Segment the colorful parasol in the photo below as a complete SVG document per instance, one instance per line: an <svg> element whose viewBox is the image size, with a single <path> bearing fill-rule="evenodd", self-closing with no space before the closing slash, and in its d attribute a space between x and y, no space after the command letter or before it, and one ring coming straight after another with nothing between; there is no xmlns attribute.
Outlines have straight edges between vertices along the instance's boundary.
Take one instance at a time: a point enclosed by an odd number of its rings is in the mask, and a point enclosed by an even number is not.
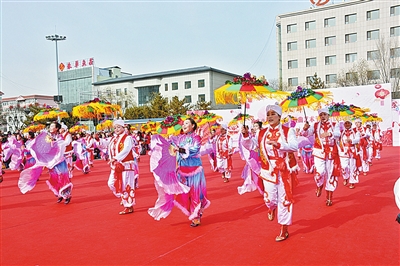
<svg viewBox="0 0 400 266"><path fill-rule="evenodd" d="M283 111L289 111L290 109L294 109L300 111L302 108L305 115L306 122L307 118L304 107L307 107L316 110L322 107L322 104L328 104L332 101L333 97L332 93L329 91L317 92L309 88L303 88L299 85L296 90L291 93L287 98L280 103Z"/></svg>
<svg viewBox="0 0 400 266"><path fill-rule="evenodd" d="M245 120L246 121L252 122L254 120L254 116L248 114L244 114L240 113L234 117L228 124L228 126L231 126L241 124L245 124Z"/></svg>
<svg viewBox="0 0 400 266"><path fill-rule="evenodd" d="M370 114L366 113L364 113L364 114L358 117L359 118L361 119L363 123L368 122L381 122L384 120L375 113Z"/></svg>
<svg viewBox="0 0 400 266"><path fill-rule="evenodd" d="M158 123L159 124L158 122L154 122L150 120L145 124L141 125L141 131L145 132L146 133L152 132L150 133L154 134L158 132L156 132L157 128Z"/></svg>
<svg viewBox="0 0 400 266"><path fill-rule="evenodd" d="M236 104L244 104L244 114L246 114L246 104L247 100L256 99L260 99L268 97L273 98L283 99L287 96L287 92L278 91L270 87L264 76L257 78L249 73L245 73L242 77L235 77L232 81L227 81L226 84L215 90L214 93L216 104L229 104L227 103Z"/></svg>
<svg viewBox="0 0 400 266"><path fill-rule="evenodd" d="M119 116L117 115L122 115L122 111L120 106L115 104L112 104L108 102L101 101L100 99L96 98L95 99L77 106L73 107L72 111L72 115L75 117L91 119L92 118L98 118L102 115L111 115L115 117Z"/></svg>
<svg viewBox="0 0 400 266"><path fill-rule="evenodd" d="M25 128L23 131L23 133L34 132L38 132L44 129L46 126L42 124L35 122Z"/></svg>
<svg viewBox="0 0 400 266"><path fill-rule="evenodd" d="M97 123L96 129L97 131L106 130L110 131L113 127L113 121L109 120L105 120L101 121L98 125Z"/></svg>
<svg viewBox="0 0 400 266"><path fill-rule="evenodd" d="M167 117L162 121L160 123L157 127L156 132L161 135L165 136L176 135L180 134L180 132L185 118L186 120L186 116L178 115L174 115L176 116L169 116Z"/></svg>
<svg viewBox="0 0 400 266"><path fill-rule="evenodd" d="M362 108L352 105L348 105L337 103L331 104L333 105L328 106L330 116L334 119L339 121L340 120L353 119L363 114Z"/></svg>
<svg viewBox="0 0 400 266"><path fill-rule="evenodd" d="M69 129L69 132L72 133L81 133L86 130L88 130L88 126L86 126L88 125L78 124L74 126Z"/></svg>
<svg viewBox="0 0 400 266"><path fill-rule="evenodd" d="M34 121L38 121L42 120L60 118L58 119L70 117L69 116L68 113L59 109L51 108L50 109L46 108L39 111L33 118Z"/></svg>

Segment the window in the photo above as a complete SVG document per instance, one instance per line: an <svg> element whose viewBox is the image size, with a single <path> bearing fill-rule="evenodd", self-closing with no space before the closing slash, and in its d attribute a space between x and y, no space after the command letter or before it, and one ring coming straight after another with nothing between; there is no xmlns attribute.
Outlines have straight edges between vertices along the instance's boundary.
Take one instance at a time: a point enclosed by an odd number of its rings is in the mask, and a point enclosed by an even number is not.
<svg viewBox="0 0 400 266"><path fill-rule="evenodd" d="M325 59L325 65L332 65L336 64L336 55L332 55L334 56L326 56Z"/></svg>
<svg viewBox="0 0 400 266"><path fill-rule="evenodd" d="M155 93L159 93L159 86L157 85L155 86L151 86L139 87L138 90L138 105L141 106L146 104L150 101L153 94Z"/></svg>
<svg viewBox="0 0 400 266"><path fill-rule="evenodd" d="M369 80L373 80L380 79L380 71L378 70L371 70L373 71L369 71L367 72L368 78Z"/></svg>
<svg viewBox="0 0 400 266"><path fill-rule="evenodd" d="M121 94L121 89L116 89L116 96L120 96Z"/></svg>
<svg viewBox="0 0 400 266"><path fill-rule="evenodd" d="M309 39L311 40L307 40L306 39L305 44L306 49L313 48L317 47L316 46L316 39Z"/></svg>
<svg viewBox="0 0 400 266"><path fill-rule="evenodd" d="M305 22L305 30L308 31L306 30L311 30L316 29L316 21L314 20L315 21L311 21Z"/></svg>
<svg viewBox="0 0 400 266"><path fill-rule="evenodd" d="M128 101L125 101L124 104L125 108L128 108Z"/></svg>
<svg viewBox="0 0 400 266"><path fill-rule="evenodd" d="M390 76L390 78L399 78L400 76L400 68L393 68L395 69L391 69Z"/></svg>
<svg viewBox="0 0 400 266"><path fill-rule="evenodd" d="M292 60L288 61L288 69L298 68L298 61L296 60Z"/></svg>
<svg viewBox="0 0 400 266"><path fill-rule="evenodd" d="M329 37L325 37L325 46L330 46L335 44L336 42L336 38L335 36L331 36Z"/></svg>
<svg viewBox="0 0 400 266"><path fill-rule="evenodd" d="M306 84L311 84L313 81L314 77L312 76L307 76L306 79Z"/></svg>
<svg viewBox="0 0 400 266"><path fill-rule="evenodd" d="M165 91L168 91L168 84L164 84L164 87Z"/></svg>
<svg viewBox="0 0 400 266"><path fill-rule="evenodd" d="M345 15L345 24L351 24L356 22L357 20L357 14L348 14L350 15Z"/></svg>
<svg viewBox="0 0 400 266"><path fill-rule="evenodd" d="M199 80L198 81L198 88L202 88L205 87L205 80L203 79Z"/></svg>
<svg viewBox="0 0 400 266"><path fill-rule="evenodd" d="M351 63L356 61L357 59L357 53L348 53L350 54L346 54L345 57L345 62L347 63Z"/></svg>
<svg viewBox="0 0 400 266"><path fill-rule="evenodd" d="M375 60L379 58L379 55L378 50L373 50L375 51L367 51L367 60Z"/></svg>
<svg viewBox="0 0 400 266"><path fill-rule="evenodd" d="M331 18L324 19L324 27L331 27L335 26L335 17Z"/></svg>
<svg viewBox="0 0 400 266"><path fill-rule="evenodd" d="M379 9L375 10L367 11L367 19L368 21L371 20L379 19Z"/></svg>
<svg viewBox="0 0 400 266"><path fill-rule="evenodd" d="M346 73L346 80L356 80L358 76L356 72L348 72L350 73Z"/></svg>
<svg viewBox="0 0 400 266"><path fill-rule="evenodd" d="M127 95L128 94L127 89L128 88L124 88L124 95Z"/></svg>
<svg viewBox="0 0 400 266"><path fill-rule="evenodd" d="M306 61L306 67L310 67L315 66L317 65L317 61L316 58L307 58Z"/></svg>
<svg viewBox="0 0 400 266"><path fill-rule="evenodd" d="M185 96L184 101L185 99L185 103L191 103L192 101L191 100L191 96L189 95L190 96Z"/></svg>
<svg viewBox="0 0 400 266"><path fill-rule="evenodd" d="M198 102L205 102L205 94L199 94L198 97Z"/></svg>
<svg viewBox="0 0 400 266"><path fill-rule="evenodd" d="M379 30L375 30L371 31L367 31L367 40L375 40L379 39Z"/></svg>
<svg viewBox="0 0 400 266"><path fill-rule="evenodd" d="M292 33L297 32L297 24L289 24L291 25L287 25L287 33Z"/></svg>
<svg viewBox="0 0 400 266"><path fill-rule="evenodd" d="M398 27L391 27L390 30L390 37L400 36L400 26L396 26Z"/></svg>
<svg viewBox="0 0 400 266"><path fill-rule="evenodd" d="M396 16L400 15L400 5L396 6L394 6L390 7L390 16Z"/></svg>
<svg viewBox="0 0 400 266"><path fill-rule="evenodd" d="M345 43L352 43L357 41L357 33L352 33L350 34L346 34L345 37Z"/></svg>
<svg viewBox="0 0 400 266"><path fill-rule="evenodd" d="M400 57L400 47L396 47L398 48L391 48L390 51L390 56L391 58Z"/></svg>
<svg viewBox="0 0 400 266"><path fill-rule="evenodd" d="M298 78L297 77L295 78L289 78L288 81L288 85L291 86L298 86Z"/></svg>
<svg viewBox="0 0 400 266"><path fill-rule="evenodd" d="M297 42L290 42L288 43L287 44L287 51L297 50Z"/></svg>
<svg viewBox="0 0 400 266"><path fill-rule="evenodd" d="M172 90L178 90L178 84L179 83L176 82L172 83Z"/></svg>
<svg viewBox="0 0 400 266"><path fill-rule="evenodd" d="M190 89L191 87L191 81L185 81L185 89Z"/></svg>
<svg viewBox="0 0 400 266"><path fill-rule="evenodd" d="M329 74L325 76L325 83L328 84L332 83L336 83L336 74Z"/></svg>

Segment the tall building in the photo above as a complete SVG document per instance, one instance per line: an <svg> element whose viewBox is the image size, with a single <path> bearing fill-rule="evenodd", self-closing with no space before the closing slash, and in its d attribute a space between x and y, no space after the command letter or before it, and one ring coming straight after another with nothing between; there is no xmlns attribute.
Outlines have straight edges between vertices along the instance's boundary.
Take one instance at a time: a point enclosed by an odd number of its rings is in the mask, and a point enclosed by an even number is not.
<svg viewBox="0 0 400 266"><path fill-rule="evenodd" d="M384 38L390 45L390 56L399 62L400 58L400 1L374 0L352 0L335 3L300 11L288 13L277 16L277 45L279 77L291 87L302 86L310 82L315 72L324 81L327 87L337 87L336 83L339 73L344 72L347 79L352 73L346 73L357 60L366 59L369 67L368 76L373 82L380 82L381 75L380 71L375 65L373 60L377 55L377 42ZM396 67L390 69L392 78L400 76L400 66L398 62Z"/></svg>
<svg viewBox="0 0 400 266"><path fill-rule="evenodd" d="M117 66L102 68L97 67L93 64L95 59L91 58L86 60L77 60L73 62L63 62L59 64L59 73L58 73L60 89L60 95L63 97L60 105L61 110L71 111L73 106L75 106L93 99L96 95L92 84L95 82L110 79L129 76L132 74L121 72L121 69Z"/></svg>
<svg viewBox="0 0 400 266"><path fill-rule="evenodd" d="M225 84L226 80L231 80L239 75L209 67L208 66L198 67L167 71L107 79L93 83L94 89L99 96L105 96L105 98L112 99L124 109L131 106L134 102L138 107L147 104L151 99L152 93L159 93L170 100L175 96L180 100L184 99L186 103L194 104L200 101L211 102L211 109L228 109L237 108L237 105L215 105L214 90L219 87Z"/></svg>

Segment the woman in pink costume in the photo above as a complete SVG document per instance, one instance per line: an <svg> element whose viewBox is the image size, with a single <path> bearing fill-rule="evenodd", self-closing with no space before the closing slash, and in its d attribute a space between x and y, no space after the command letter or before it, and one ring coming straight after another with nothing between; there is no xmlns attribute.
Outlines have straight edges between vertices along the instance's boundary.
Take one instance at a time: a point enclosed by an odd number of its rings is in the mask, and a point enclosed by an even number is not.
<svg viewBox="0 0 400 266"><path fill-rule="evenodd" d="M65 146L64 141L59 132L61 125L57 122L52 122L48 132L44 131L37 136L32 142L30 150L32 155L35 159L36 163L32 166L22 171L18 183L21 193L25 194L27 192L31 190L35 187L36 183L44 168L48 168L49 170L50 178L46 182L50 189L57 198L57 202L59 203L64 199L66 204L70 203L73 185L70 180L67 164L64 156Z"/></svg>
<svg viewBox="0 0 400 266"><path fill-rule="evenodd" d="M170 138L169 141L158 135L152 136L151 146L150 168L155 178L155 185L158 192L158 198L154 207L149 209L148 212L156 221L167 217L176 205L182 212L188 216L192 227L197 227L200 223L200 219L204 210L210 205L210 201L207 199L206 182L200 154L201 140L199 136L193 132L197 129L197 124L191 117L184 121L182 128L183 132L180 136Z"/></svg>

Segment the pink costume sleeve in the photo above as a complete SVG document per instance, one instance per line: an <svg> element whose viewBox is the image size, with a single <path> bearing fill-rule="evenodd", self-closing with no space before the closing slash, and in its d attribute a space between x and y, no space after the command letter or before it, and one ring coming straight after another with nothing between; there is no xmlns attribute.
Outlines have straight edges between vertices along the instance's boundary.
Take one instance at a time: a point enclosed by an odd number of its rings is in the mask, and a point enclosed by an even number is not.
<svg viewBox="0 0 400 266"><path fill-rule="evenodd" d="M191 188L178 181L176 173L177 168L176 163L176 157L171 155L169 151L170 143L161 136L159 135L153 135L151 139L150 171L153 173L155 181L155 186L158 193L158 198L154 207L149 209L148 212L155 220L159 220L168 216L174 205L174 195L179 194L188 193Z"/></svg>

